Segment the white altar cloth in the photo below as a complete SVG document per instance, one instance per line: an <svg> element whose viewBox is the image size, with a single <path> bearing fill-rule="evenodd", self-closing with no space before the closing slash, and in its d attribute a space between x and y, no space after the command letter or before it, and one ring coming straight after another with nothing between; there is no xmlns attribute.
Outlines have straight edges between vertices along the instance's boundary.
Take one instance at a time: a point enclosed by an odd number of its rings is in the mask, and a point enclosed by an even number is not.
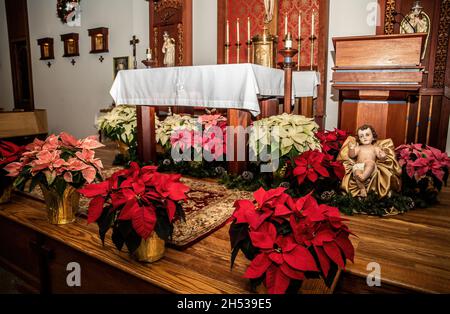
<svg viewBox="0 0 450 314"><path fill-rule="evenodd" d="M253 64L229 64L225 65L212 65L157 68L134 70L125 70L119 71L113 84L110 93L116 104L163 106L189 106L213 108L231 108L248 110L256 117L260 112L258 97L277 96L283 97L284 93L284 71ZM299 72L293 74L293 97L316 97L316 88L319 83L318 74L314 72Z"/></svg>

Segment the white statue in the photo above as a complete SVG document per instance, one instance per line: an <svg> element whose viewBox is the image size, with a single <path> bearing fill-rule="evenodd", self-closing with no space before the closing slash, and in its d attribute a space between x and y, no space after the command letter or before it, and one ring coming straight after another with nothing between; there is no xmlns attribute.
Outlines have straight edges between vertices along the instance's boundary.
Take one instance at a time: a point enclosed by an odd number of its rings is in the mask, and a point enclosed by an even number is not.
<svg viewBox="0 0 450 314"><path fill-rule="evenodd" d="M175 41L174 39L169 37L169 35L167 31L165 31L163 35L164 43L162 47L162 51L164 55L164 57L163 64L168 67L176 66L175 65Z"/></svg>
<svg viewBox="0 0 450 314"><path fill-rule="evenodd" d="M420 1L416 1L409 14L401 21L400 26L400 34L417 33L427 33L426 41L425 44L425 48L421 57L423 59L427 50L428 42L430 34L431 23L430 18L423 10L423 8L420 4Z"/></svg>
<svg viewBox="0 0 450 314"><path fill-rule="evenodd" d="M267 24L271 22L273 18L274 10L274 6L275 0L264 0L265 14L264 18L264 22Z"/></svg>

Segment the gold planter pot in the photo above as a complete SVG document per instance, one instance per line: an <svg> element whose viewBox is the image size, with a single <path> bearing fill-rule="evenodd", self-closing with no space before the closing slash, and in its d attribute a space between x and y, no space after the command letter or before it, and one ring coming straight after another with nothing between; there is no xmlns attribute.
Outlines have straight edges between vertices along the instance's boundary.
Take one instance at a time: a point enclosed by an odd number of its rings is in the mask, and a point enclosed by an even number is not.
<svg viewBox="0 0 450 314"><path fill-rule="evenodd" d="M47 189L44 185L40 184L41 189L43 193L48 212L48 221L52 224L58 225L62 225L71 223L75 221L75 215L78 211L80 195L74 187L67 185L62 196L57 193L55 189Z"/></svg>
<svg viewBox="0 0 450 314"><path fill-rule="evenodd" d="M1 191L0 192L0 204L4 204L9 202L10 201L13 188L13 184L11 184L9 185Z"/></svg>
<svg viewBox="0 0 450 314"><path fill-rule="evenodd" d="M142 239L140 245L134 254L138 261L150 263L154 262L160 259L164 256L165 250L165 241L160 238L154 231L148 239Z"/></svg>

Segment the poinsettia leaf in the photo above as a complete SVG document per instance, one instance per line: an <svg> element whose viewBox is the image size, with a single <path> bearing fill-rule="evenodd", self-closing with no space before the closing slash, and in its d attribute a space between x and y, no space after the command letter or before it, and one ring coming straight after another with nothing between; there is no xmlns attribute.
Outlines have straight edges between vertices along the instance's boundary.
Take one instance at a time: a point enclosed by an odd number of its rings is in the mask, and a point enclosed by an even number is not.
<svg viewBox="0 0 450 314"><path fill-rule="evenodd" d="M311 253L304 247L299 245L291 251L287 253L283 253L283 257L286 262L292 267L299 270L306 271L318 271L317 265L315 260Z"/></svg>
<svg viewBox="0 0 450 314"><path fill-rule="evenodd" d="M169 222L167 210L163 207L159 205L156 209L156 215L157 217L155 227L154 229L158 236L162 239L166 241L167 241L171 240L173 231L173 223Z"/></svg>
<svg viewBox="0 0 450 314"><path fill-rule="evenodd" d="M142 206L133 212L131 219L133 227L136 232L140 236L144 239L148 239L153 231L155 226L156 220L156 215L154 206Z"/></svg>
<svg viewBox="0 0 450 314"><path fill-rule="evenodd" d="M173 218L174 219L176 211L176 205L174 201L167 199L166 201L166 205L168 216L169 221L172 222Z"/></svg>
<svg viewBox="0 0 450 314"><path fill-rule="evenodd" d="M141 243L142 239L135 230L131 229L130 233L128 235L125 239L125 243L130 254L132 254L137 250Z"/></svg>
<svg viewBox="0 0 450 314"><path fill-rule="evenodd" d="M122 232L121 228L118 226L113 228L112 236L112 240L118 250L121 251L123 246L125 242L125 237ZM130 227L131 229L131 224ZM123 230L123 227L122 228Z"/></svg>
<svg viewBox="0 0 450 314"><path fill-rule="evenodd" d="M241 248L239 244L238 246L235 246L232 250L231 254L231 258L230 269L232 269L234 265L235 260Z"/></svg>
<svg viewBox="0 0 450 314"><path fill-rule="evenodd" d="M244 224L236 223L234 220L230 226L229 231L229 232L231 248L234 248L238 246L240 242L248 238L249 238L248 228L248 224Z"/></svg>
<svg viewBox="0 0 450 314"><path fill-rule="evenodd" d="M250 264L247 269L244 275L244 278L249 278L249 279L262 277L261 276L266 272L267 268L273 263L271 261L266 254L262 253L261 253L255 257Z"/></svg>
<svg viewBox="0 0 450 314"><path fill-rule="evenodd" d="M348 237L348 233L347 235L343 232L341 232L338 236L335 241L337 244L341 249L347 259L348 259L354 263L354 248L351 242Z"/></svg>
<svg viewBox="0 0 450 314"><path fill-rule="evenodd" d="M110 229L113 224L114 221L113 221L115 213L111 208L112 207L105 207L101 215L97 220L96 222L99 228L99 236L104 246L104 242L107 231Z"/></svg>
<svg viewBox="0 0 450 314"><path fill-rule="evenodd" d="M266 280L265 280L268 293L271 294L284 294L286 291L290 283L290 278L283 273L280 268L273 264L267 269L266 276Z"/></svg>
<svg viewBox="0 0 450 314"><path fill-rule="evenodd" d="M330 267L330 262L328 257L325 253L322 247L313 246L316 253L317 257L319 261L322 272L325 279L328 275L328 274Z"/></svg>
<svg viewBox="0 0 450 314"><path fill-rule="evenodd" d="M105 199L101 196L97 196L91 200L89 204L88 213L88 224L97 221L102 214L105 201Z"/></svg>
<svg viewBox="0 0 450 314"><path fill-rule="evenodd" d="M263 249L272 249L276 238L276 234L277 234L276 228L272 223L268 222L264 222L261 226L261 227L254 231L253 230L249 232L250 237L252 242L254 246Z"/></svg>
<svg viewBox="0 0 450 314"><path fill-rule="evenodd" d="M305 277L304 273L291 267L286 263L283 263L280 267L281 271L283 271L285 275L292 279L301 280L303 280Z"/></svg>
<svg viewBox="0 0 450 314"><path fill-rule="evenodd" d="M335 233L333 232L329 229L325 229L318 232L316 236L312 241L313 244L319 246L323 245L324 242L330 242L334 240L335 238Z"/></svg>
<svg viewBox="0 0 450 314"><path fill-rule="evenodd" d="M327 287L329 288L332 286L333 282L334 281L338 271L338 267L335 263L331 263L330 266L330 268L328 272L328 275L324 277L324 281Z"/></svg>
<svg viewBox="0 0 450 314"><path fill-rule="evenodd" d="M341 251L338 246L335 242L327 242L329 243L324 243L323 247L325 252L330 258L333 262L337 264L342 270L345 266L344 261L342 257Z"/></svg>

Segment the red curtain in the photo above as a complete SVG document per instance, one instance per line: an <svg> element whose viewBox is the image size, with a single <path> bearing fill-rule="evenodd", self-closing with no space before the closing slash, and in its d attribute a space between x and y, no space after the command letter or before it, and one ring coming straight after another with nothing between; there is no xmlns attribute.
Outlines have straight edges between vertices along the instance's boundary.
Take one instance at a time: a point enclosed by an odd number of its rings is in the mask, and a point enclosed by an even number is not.
<svg viewBox="0 0 450 314"><path fill-rule="evenodd" d="M298 36L298 17L300 11L302 15L302 33L301 66L310 66L310 42L309 38L311 34L311 20L313 10L315 10L315 35L318 36L319 24L319 0L279 0L278 3L278 18L278 25L279 49L282 49L283 45L282 39L284 38L284 18L286 13L288 17L288 29L296 40ZM257 34L262 34L264 22L264 0L227 0L227 7L226 18L229 22L230 26L230 63L236 63L236 24L238 17L240 24L240 41L241 45L240 58L241 63L246 62L247 58L247 51L245 43L247 40L247 20L250 16L251 28L251 37ZM315 49L314 64L317 64L317 42L316 40ZM281 55L277 55L279 62L283 61ZM297 48L297 41L294 39L294 48Z"/></svg>

